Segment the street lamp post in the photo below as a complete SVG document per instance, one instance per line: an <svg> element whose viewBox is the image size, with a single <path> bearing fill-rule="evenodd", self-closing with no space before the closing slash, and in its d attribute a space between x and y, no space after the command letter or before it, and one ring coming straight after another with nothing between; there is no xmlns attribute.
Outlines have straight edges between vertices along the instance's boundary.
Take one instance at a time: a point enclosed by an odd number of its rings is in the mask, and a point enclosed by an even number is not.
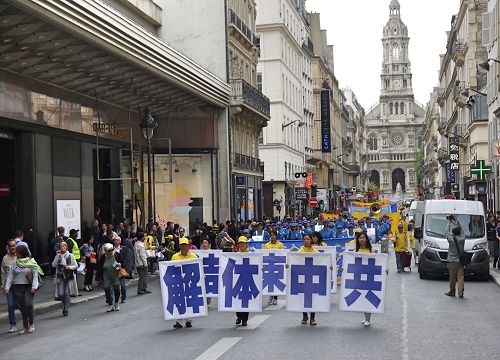
<svg viewBox="0 0 500 360"><path fill-rule="evenodd" d="M157 122L151 115L150 109L146 107L144 111L145 113L142 121L140 125L144 137L147 141L147 155L148 177L148 224L152 224L153 222L152 188L151 161L152 148L151 145L151 140L154 134L154 131L158 124Z"/></svg>

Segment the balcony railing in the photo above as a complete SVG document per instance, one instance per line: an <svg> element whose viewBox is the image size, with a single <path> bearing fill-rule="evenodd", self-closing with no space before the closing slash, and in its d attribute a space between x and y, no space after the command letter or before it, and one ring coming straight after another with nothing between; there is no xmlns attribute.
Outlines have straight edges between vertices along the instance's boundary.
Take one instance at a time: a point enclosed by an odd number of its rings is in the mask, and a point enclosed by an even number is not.
<svg viewBox="0 0 500 360"><path fill-rule="evenodd" d="M231 99L238 101L242 101L256 110L262 113L267 117L270 117L270 100L258 90L244 80L240 79L230 80L231 88Z"/></svg>
<svg viewBox="0 0 500 360"><path fill-rule="evenodd" d="M236 14L233 10L230 10L230 14L229 19L230 23L235 25L238 30L253 44L256 44L255 37L255 36L251 30Z"/></svg>
<svg viewBox="0 0 500 360"><path fill-rule="evenodd" d="M261 172L261 170L260 159L255 158L248 156L236 153L233 153L233 167L236 168L253 171L256 172Z"/></svg>

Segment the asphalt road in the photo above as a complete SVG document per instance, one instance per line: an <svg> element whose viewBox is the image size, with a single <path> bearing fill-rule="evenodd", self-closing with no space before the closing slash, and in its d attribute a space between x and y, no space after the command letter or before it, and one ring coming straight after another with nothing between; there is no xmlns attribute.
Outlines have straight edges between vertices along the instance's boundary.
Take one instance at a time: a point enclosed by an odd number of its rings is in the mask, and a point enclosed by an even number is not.
<svg viewBox="0 0 500 360"><path fill-rule="evenodd" d="M391 264L387 292L386 315L372 315L372 325L369 329L362 326L363 314L340 312L338 308L338 296L334 296L331 314L317 314L318 327L300 325L301 314L285 312L284 300L277 306L267 307L261 314L251 314L248 329L235 329L235 314L216 312L216 303L212 305L208 317L194 319L192 329L173 330L173 323L162 320L159 283L149 284L153 294L138 297L132 294L118 313L105 313L104 298L72 307L68 318L63 318L58 311L35 318L36 333L22 336L6 334L7 326L0 327L0 359L16 360L69 359L115 360L134 359L193 359L204 360L223 359L382 359L489 359L500 359L500 308L499 304L500 288L490 282L466 282L464 299L446 297L447 280L419 280L417 272L397 274Z"/></svg>

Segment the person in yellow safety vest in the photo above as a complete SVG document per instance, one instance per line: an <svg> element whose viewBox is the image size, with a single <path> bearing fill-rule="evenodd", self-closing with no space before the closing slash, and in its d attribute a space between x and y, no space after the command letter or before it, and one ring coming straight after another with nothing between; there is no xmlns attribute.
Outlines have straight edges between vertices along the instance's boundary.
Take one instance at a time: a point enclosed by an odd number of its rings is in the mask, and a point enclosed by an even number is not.
<svg viewBox="0 0 500 360"><path fill-rule="evenodd" d="M79 230L73 229L71 229L69 233L69 237L67 238L66 242L68 245L68 249L70 253L72 253L75 258L76 261L79 262L81 258L81 254L77 243L76 240L78 238L78 234Z"/></svg>

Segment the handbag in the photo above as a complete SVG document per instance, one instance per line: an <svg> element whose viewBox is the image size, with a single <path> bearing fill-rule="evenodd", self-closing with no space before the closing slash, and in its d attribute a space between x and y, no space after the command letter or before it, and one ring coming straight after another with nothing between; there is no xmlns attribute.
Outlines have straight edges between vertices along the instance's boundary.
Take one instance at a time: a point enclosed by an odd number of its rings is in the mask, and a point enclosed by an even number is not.
<svg viewBox="0 0 500 360"><path fill-rule="evenodd" d="M465 251L461 252L457 241L455 236L453 236L454 241L459 252L459 260L460 262L464 267L470 264L472 259L473 254L466 252Z"/></svg>
<svg viewBox="0 0 500 360"><path fill-rule="evenodd" d="M127 278L129 277L129 273L127 272L125 268L121 267L117 270L118 274L118 275L120 279L123 278Z"/></svg>
<svg viewBox="0 0 500 360"><path fill-rule="evenodd" d="M26 274L26 276L30 284L31 285L32 285L33 279L33 271L30 271L30 272ZM42 278L39 273L37 273L38 283L38 285L37 290L41 288L43 284L43 282Z"/></svg>

